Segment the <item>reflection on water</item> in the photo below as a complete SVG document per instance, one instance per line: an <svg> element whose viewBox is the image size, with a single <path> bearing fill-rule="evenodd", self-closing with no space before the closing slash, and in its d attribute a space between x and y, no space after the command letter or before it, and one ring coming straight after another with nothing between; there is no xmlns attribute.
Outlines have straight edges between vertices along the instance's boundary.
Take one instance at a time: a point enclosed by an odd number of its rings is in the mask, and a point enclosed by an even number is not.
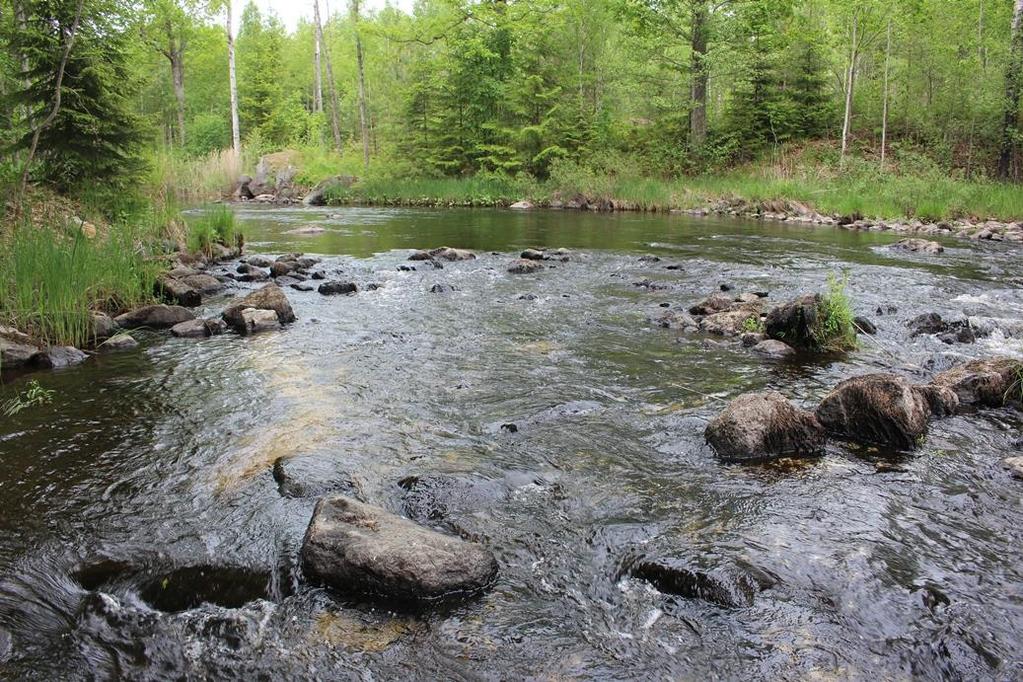
<svg viewBox="0 0 1023 682"><path fill-rule="evenodd" d="M152 335L134 352L96 357L78 368L33 377L58 392L53 404L8 418L0 432L0 676L21 679L495 678L1008 679L1022 675L1016 645L1023 621L1020 482L1010 479L1000 460L1018 452L1020 415L1003 409L936 422L920 451L902 455L832 445L822 460L741 466L719 462L703 441L703 429L725 400L747 390L773 387L807 406L849 374L894 366L919 376L933 353L1021 353L1023 297L1008 281L1023 274L1017 252L995 246L953 242L940 258L887 252L894 235L673 216L542 212L240 208L253 251L322 253L327 274L361 284L358 296L330 297L288 290L299 320L281 333L191 341ZM393 614L303 585L296 556L314 501L281 497L269 470L276 458L314 457L359 480L366 500L489 545L498 557L502 576L490 594L444 611ZM850 357L800 364L767 362L734 345L651 326L662 304L687 305L725 283L739 291L769 291L773 301L820 288L835 270L846 270L856 313L872 317L881 332ZM669 558L746 576L758 586L751 607L666 595L627 576L626 566L644 557ZM932 338L907 339L906 320L929 311L994 318L995 333L972 346L947 347ZM514 253L528 246L570 247L573 260L525 277L504 272ZM444 245L476 249L479 260L399 273L410 249ZM0 387L4 398L25 385L20 377ZM304 224L325 228L318 234L288 234ZM455 290L431 293L438 282Z"/></svg>

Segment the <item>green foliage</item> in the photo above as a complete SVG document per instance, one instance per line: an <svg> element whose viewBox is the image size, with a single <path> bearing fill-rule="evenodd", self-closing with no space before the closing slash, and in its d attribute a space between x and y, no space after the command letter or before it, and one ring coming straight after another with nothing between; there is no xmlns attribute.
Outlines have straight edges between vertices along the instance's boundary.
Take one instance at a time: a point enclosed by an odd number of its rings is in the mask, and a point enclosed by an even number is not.
<svg viewBox="0 0 1023 682"><path fill-rule="evenodd" d="M758 315L756 316L747 318L743 323L740 330L745 333L763 333L765 330L764 320Z"/></svg>
<svg viewBox="0 0 1023 682"><path fill-rule="evenodd" d="M45 389L35 380L29 380L25 390L0 404L0 414L6 417L12 417L26 409L51 404L55 391L51 389Z"/></svg>
<svg viewBox="0 0 1023 682"><path fill-rule="evenodd" d="M858 347L853 311L846 290L847 276L839 278L833 273L829 273L827 291L822 297L817 312L817 321L812 333L816 345L822 350L835 351L853 350Z"/></svg>
<svg viewBox="0 0 1023 682"><path fill-rule="evenodd" d="M130 72L138 44L118 15L118 7L110 0L89 0L84 4L83 14L63 76L60 109L50 125L40 134L34 177L64 192L75 191L89 185L101 185L113 194L139 182L142 169L141 148L144 138L142 123L136 112L134 99L138 81ZM11 31L10 44L15 54L23 55L28 68L23 85L10 96L7 105L31 112L31 122L41 122L53 108L56 79L77 9L76 0L42 0L33 4L24 27ZM14 149L25 150L31 146L33 128L25 125L14 144Z"/></svg>
<svg viewBox="0 0 1023 682"><path fill-rule="evenodd" d="M107 237L87 238L77 226L51 229L21 224L0 250L0 307L13 325L48 343L82 345L92 341L92 310L115 312L150 301L158 267L146 258L143 248L143 235L136 229L125 226L115 227Z"/></svg>

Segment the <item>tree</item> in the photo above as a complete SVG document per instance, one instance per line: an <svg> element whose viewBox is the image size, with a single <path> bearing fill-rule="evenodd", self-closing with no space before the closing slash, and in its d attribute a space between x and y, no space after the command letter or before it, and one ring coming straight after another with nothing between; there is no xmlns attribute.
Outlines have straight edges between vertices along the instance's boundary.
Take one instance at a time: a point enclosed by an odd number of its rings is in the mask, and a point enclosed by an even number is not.
<svg viewBox="0 0 1023 682"><path fill-rule="evenodd" d="M369 125L366 98L365 75L362 45L359 26L360 18L360 0L350 0L350 7L351 20L353 25L356 59L358 87L358 103L360 128L363 153L364 167L368 170L370 159Z"/></svg>
<svg viewBox="0 0 1023 682"><path fill-rule="evenodd" d="M1006 76L1004 109L1001 146L998 164L998 173L1001 178L1008 179L1012 174L1013 157L1019 146L1020 131L1019 127L1020 109L1020 99L1023 94L1023 0L1015 0L1011 27L1009 57Z"/></svg>
<svg viewBox="0 0 1023 682"><path fill-rule="evenodd" d="M147 41L162 55L168 60L172 76L174 94L176 102L178 141L179 146L184 147L186 140L186 112L185 89L185 53L192 28L193 20L199 9L194 3L183 4L178 0L147 0L145 7L147 21L143 33Z"/></svg>
<svg viewBox="0 0 1023 682"><path fill-rule="evenodd" d="M328 89L331 108L330 114L331 129L335 148L340 149L342 145L340 122L340 108L329 48L324 53L326 66ZM324 45L324 35L318 7L318 0L313 1L316 38L319 44Z"/></svg>

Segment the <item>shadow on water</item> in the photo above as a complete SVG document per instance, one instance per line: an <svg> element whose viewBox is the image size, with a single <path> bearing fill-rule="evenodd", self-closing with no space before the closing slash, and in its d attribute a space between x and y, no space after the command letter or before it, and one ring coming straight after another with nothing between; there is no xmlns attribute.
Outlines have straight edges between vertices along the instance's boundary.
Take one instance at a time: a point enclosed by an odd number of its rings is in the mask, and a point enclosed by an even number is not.
<svg viewBox="0 0 1023 682"><path fill-rule="evenodd" d="M910 454L832 444L820 459L741 465L719 461L702 440L705 424L731 396L770 387L810 407L836 382L856 373L896 367L926 378L928 357L949 351L967 356L1023 351L1015 332L999 331L973 345L949 347L928 336L910 340L905 322L923 312L1019 321L1023 298L1007 281L1023 273L1016 251L955 242L939 257L912 257L888 251L895 235L678 216L453 210L240 208L238 212L254 251L321 253L326 274L360 284L358 295L333 297L288 290L299 321L276 334L191 341L153 335L134 352L96 357L75 369L34 375L55 400L4 420L0 437L0 676L21 679L568 678L683 679L1009 679L1022 675L1016 643L1023 624L1022 488L1000 461L1018 452L1020 415L1000 409L935 422L923 447ZM342 477L363 499L441 530L484 543L496 553L502 571L494 589L474 600L440 610L393 613L304 583L297 553L315 499L281 495L272 470L279 459ZM665 304L684 308L722 286L770 293L769 302L824 288L828 273L846 269L855 313L872 317L880 333L851 355L781 363L760 358L739 345L650 325ZM525 277L505 273L512 256L529 246L570 247L573 259ZM399 272L411 249L446 245L479 250L476 261ZM24 377L6 377L0 400L24 388ZM290 232L311 223L326 231L303 235ZM203 309L214 314L226 296Z"/></svg>

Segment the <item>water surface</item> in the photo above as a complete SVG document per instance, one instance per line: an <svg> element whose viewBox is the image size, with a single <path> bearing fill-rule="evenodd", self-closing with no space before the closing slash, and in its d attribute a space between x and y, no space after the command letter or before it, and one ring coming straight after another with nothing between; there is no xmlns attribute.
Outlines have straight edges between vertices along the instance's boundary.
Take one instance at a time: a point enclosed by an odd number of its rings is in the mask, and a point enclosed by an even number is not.
<svg viewBox="0 0 1023 682"><path fill-rule="evenodd" d="M138 351L95 357L75 369L32 376L56 394L53 402L0 423L0 665L0 676L21 679L562 679L1011 679L1023 674L1018 645L1023 624L1022 483L1011 478L1001 459L1019 453L1020 413L998 409L936 422L919 451L900 454L831 444L825 457L805 462L754 466L721 463L704 443L702 430L724 401L746 391L773 388L808 407L848 375L893 368L924 381L937 354L1022 353L1016 325L1023 311L1019 252L999 245L950 242L940 257L901 255L883 248L897 236L794 225L639 214L355 209L239 209L252 252L321 254L329 276L357 282L364 291L347 298L287 290L299 320L280 333L193 341L146 335ZM302 581L296 556L315 501L280 497L270 469L277 457L316 456L356 478L366 500L488 545L502 571L494 590L473 601L440 610L397 613L310 587ZM738 291L768 291L773 302L825 287L829 273L845 273L856 312L872 317L881 333L850 356L795 363L767 362L733 343L651 326L663 303L685 307L726 283ZM732 608L660 593L624 570L640 557L672 557L753 576L762 588L751 607ZM908 339L906 320L929 311L996 319L994 334L974 345L949 347L931 338ZM528 277L505 273L514 253L531 246L569 247L573 260ZM410 250L445 245L478 250L479 260L401 273ZM408 477L437 483L434 497L417 498ZM205 307L211 314L249 285L239 285ZM0 386L4 399L25 387L26 376ZM318 235L290 233L309 224L326 229Z"/></svg>

